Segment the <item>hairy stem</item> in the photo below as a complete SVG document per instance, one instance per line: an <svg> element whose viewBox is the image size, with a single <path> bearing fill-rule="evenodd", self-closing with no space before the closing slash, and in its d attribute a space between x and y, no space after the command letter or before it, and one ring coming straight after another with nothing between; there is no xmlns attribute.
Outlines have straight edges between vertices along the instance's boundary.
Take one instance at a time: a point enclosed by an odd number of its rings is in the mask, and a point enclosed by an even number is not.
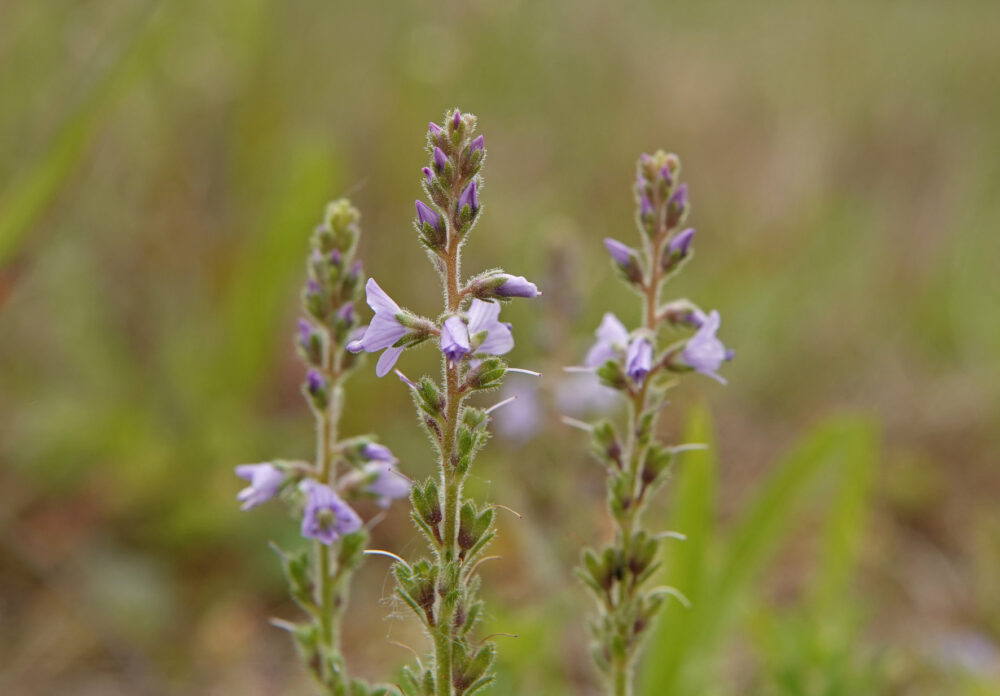
<svg viewBox="0 0 1000 696"><path fill-rule="evenodd" d="M438 557L438 584L445 581L447 569L458 560L457 536L457 521L461 500L461 476L455 469L454 452L459 410L462 398L458 377L458 366L449 363L447 357L442 357L442 364L445 377L445 400L444 429L441 446L440 472L444 501L441 548ZM454 607L449 598L441 597L436 618L434 645L436 673L436 696L450 696L454 693L452 683L452 654L454 638ZM459 288L459 244L457 226L449 220L449 241L445 264L444 284L446 311L457 312L461 299ZM457 589L448 587L449 592Z"/></svg>
<svg viewBox="0 0 1000 696"><path fill-rule="evenodd" d="M332 336L329 331L325 331L322 371L330 386L330 392L326 407L316 412L317 434L316 468L321 483L330 485L336 475L336 464L333 454L337 439L342 406L341 365L339 346L334 345ZM328 546L317 540L314 545L316 576L314 584L314 600L318 610L319 641L325 657L338 653L339 634L336 621L338 610L335 600L336 587L340 569L334 567L335 544ZM324 686L332 690L337 683L343 680L344 676L333 671L328 659L323 659L320 676Z"/></svg>

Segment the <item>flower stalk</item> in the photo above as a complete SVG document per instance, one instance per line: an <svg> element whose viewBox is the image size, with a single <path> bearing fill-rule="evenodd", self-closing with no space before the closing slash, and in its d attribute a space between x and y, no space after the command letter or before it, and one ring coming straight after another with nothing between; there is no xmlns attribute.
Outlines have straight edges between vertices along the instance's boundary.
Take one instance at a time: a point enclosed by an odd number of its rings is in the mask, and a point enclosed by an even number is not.
<svg viewBox="0 0 1000 696"><path fill-rule="evenodd" d="M237 467L237 474L251 482L239 495L246 509L280 495L301 518L301 535L312 542L308 549L290 553L278 548L292 597L308 617L300 623L276 620L271 622L291 633L303 663L315 679L322 696L384 696L391 691L387 685L372 685L349 677L340 647L340 624L347 602L351 576L361 563L368 536L361 519L348 502L372 497L382 506L409 493L409 482L394 470L396 459L389 450L366 435L340 440L339 425L344 406L344 383L359 360L346 346L368 330L358 326L354 306L360 295L361 264L354 259L359 233L359 212L344 199L329 204L323 223L313 232L307 269L308 280L302 296L305 317L299 320L296 342L299 354L308 369L302 390L316 421L315 461L280 461Z"/></svg>
<svg viewBox="0 0 1000 696"><path fill-rule="evenodd" d="M368 302L377 315L364 336L351 344L350 350L383 351L377 370L379 376L386 374L404 350L436 338L441 352L442 378L438 383L425 376L415 382L396 372L410 389L421 422L436 451L438 473L412 488L412 520L428 543L428 555L412 563L398 562L392 567L397 581L396 593L421 621L433 647L427 663L404 668L401 688L407 696L472 696L492 682L495 645L489 640L473 641L472 633L483 613L476 570L486 547L495 535L494 506L466 498L463 488L474 457L488 439L489 411L468 405L470 395L498 388L508 368L500 357L514 347L511 326L499 321L500 303L516 297L536 297L539 290L524 278L493 269L464 281L461 274L461 250L480 214L481 169L485 155L484 137L475 135L477 117L453 109L442 124L430 123L427 135L428 166L422 169L423 188L429 202L416 200L414 229L441 278L444 310L437 320L420 317L400 307L372 280L368 280Z"/></svg>
<svg viewBox="0 0 1000 696"><path fill-rule="evenodd" d="M646 531L641 518L652 494L664 483L678 453L692 446L667 447L656 436L658 418L677 374L697 371L724 382L716 370L733 355L714 337L719 324L717 311L707 315L686 299L660 305L661 288L692 256L693 229L680 229L689 211L686 183L679 183L680 163L676 156L662 152L642 156L638 162L635 194L641 246L635 250L614 239L605 239L605 246L621 279L641 296L641 324L631 332L611 313L605 315L596 333L597 341L587 354L586 368L595 371L602 383L621 392L627 403L627 417L624 437L620 437L614 424L606 420L589 426L592 451L606 470L608 508L613 530L612 543L600 549L585 548L576 574L597 599L597 612L591 624L594 658L612 696L632 696L634 671L644 638L667 596L678 596L673 588L644 589L658 567L659 544L669 536ZM659 339L666 329L697 330L692 336L659 348Z"/></svg>

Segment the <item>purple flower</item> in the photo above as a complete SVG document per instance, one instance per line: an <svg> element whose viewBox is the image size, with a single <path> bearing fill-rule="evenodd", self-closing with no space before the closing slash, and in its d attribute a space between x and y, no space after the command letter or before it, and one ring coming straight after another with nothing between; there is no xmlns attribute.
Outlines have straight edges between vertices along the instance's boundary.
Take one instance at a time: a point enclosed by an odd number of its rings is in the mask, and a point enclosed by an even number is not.
<svg viewBox="0 0 1000 696"><path fill-rule="evenodd" d="M459 128L461 121L461 115L460 111L456 109L453 116L453 124L454 128Z"/></svg>
<svg viewBox="0 0 1000 696"><path fill-rule="evenodd" d="M688 252L692 240L695 233L695 228L687 228L672 238L668 244L668 252L672 254L677 254L684 257Z"/></svg>
<svg viewBox="0 0 1000 696"><path fill-rule="evenodd" d="M440 346L443 353L447 358L449 362L455 362L470 352L469 330L462 318L456 315L451 315L443 323L440 338Z"/></svg>
<svg viewBox="0 0 1000 696"><path fill-rule="evenodd" d="M716 373L724 361L731 360L733 356L715 335L720 325L720 316L717 310L712 310L699 329L688 341L681 355L684 362L693 369L726 385L726 380Z"/></svg>
<svg viewBox="0 0 1000 696"><path fill-rule="evenodd" d="M428 132L432 137L437 138L440 134L442 129L437 124L433 122L429 122L428 127Z"/></svg>
<svg viewBox="0 0 1000 696"><path fill-rule="evenodd" d="M616 359L628 342L628 332L622 323L611 313L606 313L603 317L601 324L595 332L597 341L588 352L584 363L590 367L598 367L608 360Z"/></svg>
<svg viewBox="0 0 1000 696"><path fill-rule="evenodd" d="M641 382L650 371L652 362L652 347L648 340L640 337L632 340L629 344L627 349L625 369L627 374L633 381L637 383Z"/></svg>
<svg viewBox="0 0 1000 696"><path fill-rule="evenodd" d="M476 182L474 179L463 191L460 195L458 202L459 211L466 206L469 206L472 213L475 214L479 208L477 194Z"/></svg>
<svg viewBox="0 0 1000 696"><path fill-rule="evenodd" d="M397 318L404 312L378 285L371 277L366 284L367 303L375 313L362 338L348 344L346 348L352 352L374 352L384 350L377 363L376 374L381 377L388 373L395 364L404 348L392 346L407 333L408 329Z"/></svg>
<svg viewBox="0 0 1000 696"><path fill-rule="evenodd" d="M411 486L410 482L397 471L392 462L374 462L363 466L362 473L367 477L374 476L373 480L365 486L365 490L377 498L377 504L383 508L387 508L392 500L408 497Z"/></svg>
<svg viewBox="0 0 1000 696"><path fill-rule="evenodd" d="M672 177L668 166L664 165L661 169L659 173L661 178L669 187L670 182L671 184Z"/></svg>
<svg viewBox="0 0 1000 696"><path fill-rule="evenodd" d="M439 214L420 200L416 200L415 204L418 220L420 224L427 224L440 232L441 230L441 220Z"/></svg>
<svg viewBox="0 0 1000 696"><path fill-rule="evenodd" d="M354 532L361 528L362 522L356 512L341 499L331 487L308 478L299 485L306 497L301 528L302 537L316 539L327 546L343 535Z"/></svg>
<svg viewBox="0 0 1000 696"><path fill-rule="evenodd" d="M539 396L538 386L533 382L516 381L505 383L501 392L501 397L505 400L511 397L516 397L517 401L512 407L498 410L495 416L496 430L502 436L513 441L522 442L532 439L543 424L545 419L542 405Z"/></svg>
<svg viewBox="0 0 1000 696"><path fill-rule="evenodd" d="M445 154L439 147L435 146L433 149L433 160L435 169L438 173L442 172L449 161L447 156Z"/></svg>
<svg viewBox="0 0 1000 696"><path fill-rule="evenodd" d="M330 256L330 261L332 265L336 266L340 266L341 256L341 252L336 248L331 251Z"/></svg>
<svg viewBox="0 0 1000 696"><path fill-rule="evenodd" d="M532 298L536 297L540 294L536 285L532 283L522 276L515 276L508 274L503 274L504 282L494 290L496 295L504 297L517 297Z"/></svg>
<svg viewBox="0 0 1000 696"><path fill-rule="evenodd" d="M628 266L635 252L633 249L613 238L604 238L604 244L609 254L616 263L622 266Z"/></svg>
<svg viewBox="0 0 1000 696"><path fill-rule="evenodd" d="M428 167L422 167L422 171L428 183L432 182L434 177L432 170Z"/></svg>
<svg viewBox="0 0 1000 696"><path fill-rule="evenodd" d="M500 305L496 302L473 299L468 312L468 333L472 340L473 346L473 352L500 355L507 353L513 348L514 343L510 326L498 320Z"/></svg>
<svg viewBox="0 0 1000 696"><path fill-rule="evenodd" d="M241 490L237 495L237 500L242 501L241 510L247 510L268 500L276 494L284 480L285 476L281 470L269 463L242 465L235 467L235 472L238 477L250 482L250 485Z"/></svg>
<svg viewBox="0 0 1000 696"><path fill-rule="evenodd" d="M397 460L388 447L379 443L369 442L364 445L361 450L361 456L367 460L373 461L390 462L396 462Z"/></svg>
<svg viewBox="0 0 1000 696"><path fill-rule="evenodd" d="M469 153L470 155L476 152L484 149L484 135L479 135L469 143Z"/></svg>
<svg viewBox="0 0 1000 696"><path fill-rule="evenodd" d="M621 403L621 392L603 385L594 373L580 373L567 376L556 385L555 398L557 406L560 412L570 415L579 416L608 413Z"/></svg>
<svg viewBox="0 0 1000 696"><path fill-rule="evenodd" d="M681 183L670 197L668 201L669 204L679 209L684 207L687 203L687 183Z"/></svg>

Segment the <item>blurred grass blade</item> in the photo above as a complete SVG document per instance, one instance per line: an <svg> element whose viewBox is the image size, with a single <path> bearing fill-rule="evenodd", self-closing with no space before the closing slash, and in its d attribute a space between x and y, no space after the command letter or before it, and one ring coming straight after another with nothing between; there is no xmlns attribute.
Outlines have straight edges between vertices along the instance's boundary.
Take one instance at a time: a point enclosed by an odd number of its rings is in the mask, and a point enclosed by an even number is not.
<svg viewBox="0 0 1000 696"><path fill-rule="evenodd" d="M163 43L170 24L163 18L161 9L166 3L156 2L141 10L142 15L119 53L85 96L75 112L68 117L43 154L0 194L0 269L7 265L26 241L27 234L85 155L99 124L108 111L152 62Z"/></svg>
<svg viewBox="0 0 1000 696"><path fill-rule="evenodd" d="M666 583L676 588L697 607L708 601L715 601L704 592L708 575L708 557L713 544L714 523L718 465L714 447L714 437L710 414L704 405L691 410L685 429L684 441L708 444L707 449L687 451L681 455L676 468L677 472L671 483L670 512L667 529L685 534L687 540L666 542L665 549ZM640 692L646 696L659 696L666 693L665 685L673 684L689 645L690 637L695 628L696 614L677 603L671 602L662 609L643 669Z"/></svg>
<svg viewBox="0 0 1000 696"><path fill-rule="evenodd" d="M849 574L860 531L854 524L859 518L867 486L860 486L870 477L873 443L870 426L864 420L854 417L837 417L820 423L773 471L761 484L734 525L732 535L720 544L718 572L702 572L699 576L700 588L689 588L681 583L690 581L692 569L683 567L683 559L670 558L672 563L682 562L679 568L668 564L667 581L678 586L691 597L695 608L685 616L675 611L664 613L651 643L644 675L644 696L697 693L704 689L713 671L707 664L715 655L735 610L746 596L758 573L786 536L795 530L793 518L807 498L820 474L844 463L841 485L851 490L834 512L837 521L831 521L826 541L839 557L831 561L840 575ZM691 491L677 484L675 505L682 508L692 503L682 500Z"/></svg>
<svg viewBox="0 0 1000 696"><path fill-rule="evenodd" d="M837 609L837 605L850 590L851 579L858 563L867 521L866 513L874 480L877 451L877 441L874 429L869 423L859 420L843 433L837 458L838 486L828 515L814 580L812 602L819 617Z"/></svg>

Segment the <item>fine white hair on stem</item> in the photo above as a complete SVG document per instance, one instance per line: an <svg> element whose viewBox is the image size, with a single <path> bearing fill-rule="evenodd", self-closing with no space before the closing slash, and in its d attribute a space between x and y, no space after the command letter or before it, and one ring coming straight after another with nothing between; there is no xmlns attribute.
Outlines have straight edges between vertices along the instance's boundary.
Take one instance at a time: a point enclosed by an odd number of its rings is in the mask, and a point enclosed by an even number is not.
<svg viewBox="0 0 1000 696"><path fill-rule="evenodd" d="M592 367L582 366L564 366L562 371L569 373L592 373L596 372L596 368Z"/></svg>

